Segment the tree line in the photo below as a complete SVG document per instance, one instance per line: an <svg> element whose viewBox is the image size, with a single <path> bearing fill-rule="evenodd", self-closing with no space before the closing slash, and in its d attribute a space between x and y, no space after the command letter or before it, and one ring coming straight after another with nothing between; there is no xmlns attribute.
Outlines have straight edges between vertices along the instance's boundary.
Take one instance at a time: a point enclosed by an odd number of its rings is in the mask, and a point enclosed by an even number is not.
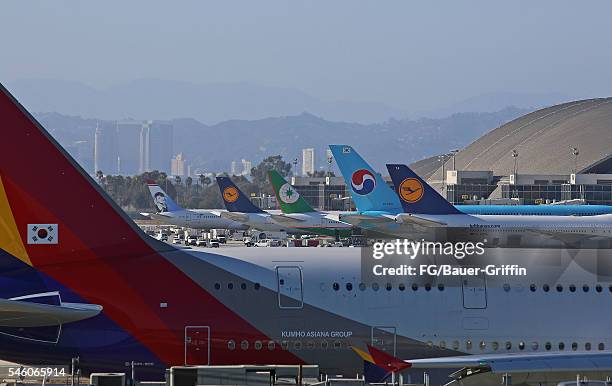
<svg viewBox="0 0 612 386"><path fill-rule="evenodd" d="M215 180L216 174L211 177L203 174L193 177L189 176L185 178L169 176L164 172L156 171L146 172L136 176L106 175L101 171L96 171L96 178L101 187L109 194L114 201L126 211L151 210L155 208L147 186L147 181L154 181L169 195L173 198L179 206L187 208L223 208L223 202ZM245 176L231 176L236 185L247 195L273 194L272 188L268 181L267 171L275 170L285 177L291 175L292 167L290 163L284 161L280 155L268 157L250 170L250 180ZM325 171L314 175L318 177L326 175ZM228 176L226 172L217 175Z"/></svg>

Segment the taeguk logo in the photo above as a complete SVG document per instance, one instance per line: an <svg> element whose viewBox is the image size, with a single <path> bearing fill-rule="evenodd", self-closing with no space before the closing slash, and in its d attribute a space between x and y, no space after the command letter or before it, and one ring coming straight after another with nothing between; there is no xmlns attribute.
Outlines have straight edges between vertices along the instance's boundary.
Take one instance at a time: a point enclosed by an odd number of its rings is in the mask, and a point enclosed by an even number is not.
<svg viewBox="0 0 612 386"><path fill-rule="evenodd" d="M372 192L376 186L376 181L375 177L373 173L366 169L361 169L354 172L352 176L351 181L352 188L354 192L360 195L366 195Z"/></svg>

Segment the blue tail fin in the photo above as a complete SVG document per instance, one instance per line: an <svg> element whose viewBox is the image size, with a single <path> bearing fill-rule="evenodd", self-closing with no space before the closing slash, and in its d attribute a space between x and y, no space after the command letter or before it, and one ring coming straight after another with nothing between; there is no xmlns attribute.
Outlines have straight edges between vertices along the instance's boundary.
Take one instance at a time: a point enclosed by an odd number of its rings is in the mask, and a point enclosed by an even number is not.
<svg viewBox="0 0 612 386"><path fill-rule="evenodd" d="M380 174L375 172L372 168L351 146L345 145L328 145L344 178L358 211L401 211L402 207L397 196L384 180Z"/></svg>
<svg viewBox="0 0 612 386"><path fill-rule="evenodd" d="M248 198L234 183L229 177L216 177L217 183L219 187L226 209L231 212L254 213L262 213L265 212L253 204Z"/></svg>
<svg viewBox="0 0 612 386"><path fill-rule="evenodd" d="M462 213L452 205L407 166L400 164L386 164L387 168L390 175L405 213L424 214L458 214Z"/></svg>
<svg viewBox="0 0 612 386"><path fill-rule="evenodd" d="M170 212L175 211L182 210L182 208L174 202L170 196L163 191L155 181L147 181L147 183L150 193L159 212Z"/></svg>

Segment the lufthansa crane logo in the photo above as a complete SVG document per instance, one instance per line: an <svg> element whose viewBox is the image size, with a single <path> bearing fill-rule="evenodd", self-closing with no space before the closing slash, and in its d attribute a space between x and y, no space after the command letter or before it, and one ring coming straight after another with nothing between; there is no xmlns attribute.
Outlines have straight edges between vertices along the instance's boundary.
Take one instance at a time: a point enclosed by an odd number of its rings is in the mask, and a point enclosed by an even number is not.
<svg viewBox="0 0 612 386"><path fill-rule="evenodd" d="M238 198L239 194L236 188L231 186L226 188L225 188L223 192L223 197L226 202L231 203L235 202Z"/></svg>
<svg viewBox="0 0 612 386"><path fill-rule="evenodd" d="M408 203L415 203L419 201L422 197L424 193L423 185L418 179L414 178L407 178L400 183L398 191L400 196L402 200Z"/></svg>

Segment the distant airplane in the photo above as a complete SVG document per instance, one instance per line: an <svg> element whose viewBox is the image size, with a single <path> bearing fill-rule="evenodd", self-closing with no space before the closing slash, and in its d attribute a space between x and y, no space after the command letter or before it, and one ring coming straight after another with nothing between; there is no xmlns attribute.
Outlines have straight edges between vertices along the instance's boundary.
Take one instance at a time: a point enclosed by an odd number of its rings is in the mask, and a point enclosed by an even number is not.
<svg viewBox="0 0 612 386"><path fill-rule="evenodd" d="M194 209L185 209L176 204L170 196L165 192L161 188L155 181L147 181L148 188L158 210L158 213L143 213L143 215L163 222L169 224L197 229L216 229L247 230L248 226L219 215L221 211Z"/></svg>
<svg viewBox="0 0 612 386"><path fill-rule="evenodd" d="M445 239L456 241L485 241L486 246L539 247L587 247L589 241L597 248L612 248L612 214L589 216L549 216L499 215L474 215L463 213L450 203L406 165L388 163L387 168L403 208L403 212L389 218L402 226L398 235L407 238L414 238L416 234L437 229L443 229Z"/></svg>
<svg viewBox="0 0 612 386"><path fill-rule="evenodd" d="M362 252L357 248L223 248L215 251L181 250L147 236L34 118L0 84L0 129L5 134L0 142L0 359L25 365L68 364L77 356L81 372L128 372L133 362L138 380L163 380L167 368L174 365L319 364L322 373L352 375L365 372L369 381L378 368L381 381L389 371L408 371L412 369L461 368L453 374L465 385L488 379L485 384L497 384L503 374L513 375L513 384L551 384L580 375L592 377L612 374L612 339L609 276L586 268L577 259L593 264L610 262L610 250L582 251L585 255L565 256L556 251L495 249L495 256L513 263L521 256L538 263L565 257L572 270L563 274L488 279L480 276L452 277L368 277L364 271Z"/></svg>
<svg viewBox="0 0 612 386"><path fill-rule="evenodd" d="M292 186L275 170L269 170L268 176L283 215L274 215L273 218L275 222L284 224L288 227L310 233L322 235L333 236L337 239L341 237L347 237L351 235L353 227L352 225L341 221L335 220L333 216L337 217L337 213L321 212L314 210L299 193L296 189Z"/></svg>
<svg viewBox="0 0 612 386"><path fill-rule="evenodd" d="M355 149L348 145L329 145L338 166L345 180L359 212L372 211L381 211L393 214L402 211L402 206L398 197L376 171L359 155ZM612 206L606 205L454 205L458 210L467 214L500 215L533 215L574 216L584 216L606 214L612 214Z"/></svg>

